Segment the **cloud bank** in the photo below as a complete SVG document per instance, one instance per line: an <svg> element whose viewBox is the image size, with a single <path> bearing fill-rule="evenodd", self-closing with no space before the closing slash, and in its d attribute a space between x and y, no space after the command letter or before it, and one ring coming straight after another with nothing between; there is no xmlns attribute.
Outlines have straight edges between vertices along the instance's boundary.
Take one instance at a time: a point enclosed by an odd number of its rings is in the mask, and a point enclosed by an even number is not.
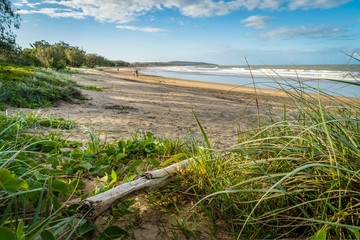
<svg viewBox="0 0 360 240"><path fill-rule="evenodd" d="M229 0L231 1L217 0L18 0L14 3L19 9L19 14L43 14L55 18L66 18L81 19L92 18L100 22L108 22L117 24L118 29L151 33L167 32L166 29L151 27L141 27L129 25L129 23L135 22L140 16L169 9L177 11L185 16L193 18L200 18L226 15L238 10L243 9L250 11L257 10L286 11L333 8L350 2L352 0ZM332 38L341 37L344 33L344 29L321 26L309 27L307 26L296 26L292 28L277 28L262 34L262 38L277 40L284 40L294 38ZM269 16L254 15L241 20L241 24L246 27L259 30L267 28L267 24L273 18Z"/></svg>
<svg viewBox="0 0 360 240"><path fill-rule="evenodd" d="M335 7L345 4L352 0L258 0L238 0L228 1L206 0L100 0L45 0L41 1L19 0L14 3L19 9L19 14L45 14L51 17L59 17L80 19L89 17L101 22L112 22L122 24L128 23L137 19L138 17L154 11L160 11L164 9L173 9L177 10L183 15L194 18L203 17L220 16L229 14L240 9L252 10L256 9L267 10L286 10L309 9L323 9Z"/></svg>

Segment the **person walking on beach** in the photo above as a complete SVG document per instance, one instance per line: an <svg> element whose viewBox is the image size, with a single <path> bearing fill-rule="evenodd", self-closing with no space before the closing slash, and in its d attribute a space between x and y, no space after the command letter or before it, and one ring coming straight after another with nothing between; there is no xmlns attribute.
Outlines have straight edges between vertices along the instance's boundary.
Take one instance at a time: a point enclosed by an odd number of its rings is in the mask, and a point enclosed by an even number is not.
<svg viewBox="0 0 360 240"><path fill-rule="evenodd" d="M138 77L138 69L135 69L133 72L133 77Z"/></svg>

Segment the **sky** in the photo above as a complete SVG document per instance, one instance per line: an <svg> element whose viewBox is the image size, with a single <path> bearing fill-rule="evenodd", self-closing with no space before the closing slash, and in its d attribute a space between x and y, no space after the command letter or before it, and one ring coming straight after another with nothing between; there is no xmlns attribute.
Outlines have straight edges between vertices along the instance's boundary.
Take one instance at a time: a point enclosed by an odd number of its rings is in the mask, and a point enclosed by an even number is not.
<svg viewBox="0 0 360 240"><path fill-rule="evenodd" d="M112 60L121 60L133 62L174 61L174 60L207 62L223 65L243 65L247 62L252 65L268 65L285 64L290 65L313 64L347 64L349 59L344 53L352 54L360 49L360 0L191 0L12 0L14 7L22 17L21 29L14 31L17 35L17 42L21 47L26 48L36 41L43 40L53 43L62 41L81 48L89 53L96 53Z"/></svg>

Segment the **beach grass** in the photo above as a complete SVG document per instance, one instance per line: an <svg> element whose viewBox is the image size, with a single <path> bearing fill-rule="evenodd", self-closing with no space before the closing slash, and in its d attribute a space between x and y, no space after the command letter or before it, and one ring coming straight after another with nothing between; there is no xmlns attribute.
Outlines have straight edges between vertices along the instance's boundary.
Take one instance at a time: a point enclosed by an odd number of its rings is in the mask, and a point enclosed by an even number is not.
<svg viewBox="0 0 360 240"><path fill-rule="evenodd" d="M191 208L196 221L206 221L214 232L224 228L235 238L242 239L289 238L344 239L359 239L360 224L359 220L360 146L360 102L356 99L346 101L319 91L318 94L305 93L300 87L291 91L287 91L292 108L297 108L296 115L288 113L285 104L283 115L270 123L245 131L238 131L238 143L227 149L210 149L207 144L192 158L197 159L186 172L181 181L187 194L197 201ZM209 141L203 131L205 142Z"/></svg>

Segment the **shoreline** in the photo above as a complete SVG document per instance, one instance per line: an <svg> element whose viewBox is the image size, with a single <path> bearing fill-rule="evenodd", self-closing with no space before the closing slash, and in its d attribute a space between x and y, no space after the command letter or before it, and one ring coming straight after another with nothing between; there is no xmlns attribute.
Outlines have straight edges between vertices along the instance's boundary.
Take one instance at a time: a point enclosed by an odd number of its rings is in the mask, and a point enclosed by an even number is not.
<svg viewBox="0 0 360 240"><path fill-rule="evenodd" d="M253 87L242 86L230 84L216 83L207 82L194 80L187 80L176 78L167 77L152 75L144 74L140 71L138 77L132 77L132 68L120 68L117 71L116 68L105 68L101 70L110 74L115 77L122 78L127 80L161 84L167 85L171 85L175 86L205 89L216 90L228 92L236 92L255 95L257 93L258 94L275 95L278 97L287 97L287 94L280 90L271 89L263 88L256 88L256 92Z"/></svg>
<svg viewBox="0 0 360 240"><path fill-rule="evenodd" d="M271 101L271 97L284 99L282 100L286 102L289 97L285 90L265 88L258 88L254 89L254 87L242 86L231 84L216 83L193 80L182 79L144 74L140 72L139 73L138 77L133 77L132 74L133 68L120 68L117 71L116 68L104 68L100 71L103 71L117 78L120 78L131 81L136 81L149 83L166 85L175 86L186 88L203 89L217 91L222 92L224 95L227 94L233 95L237 93L244 95L248 97L254 97L262 99L266 99ZM360 100L360 98L355 97L341 96L332 96L332 98L340 101L349 103L355 100ZM318 95L317 93L306 93L307 96L311 96L311 98L317 99ZM289 92L293 92L290 89ZM278 102L278 99L275 101Z"/></svg>

